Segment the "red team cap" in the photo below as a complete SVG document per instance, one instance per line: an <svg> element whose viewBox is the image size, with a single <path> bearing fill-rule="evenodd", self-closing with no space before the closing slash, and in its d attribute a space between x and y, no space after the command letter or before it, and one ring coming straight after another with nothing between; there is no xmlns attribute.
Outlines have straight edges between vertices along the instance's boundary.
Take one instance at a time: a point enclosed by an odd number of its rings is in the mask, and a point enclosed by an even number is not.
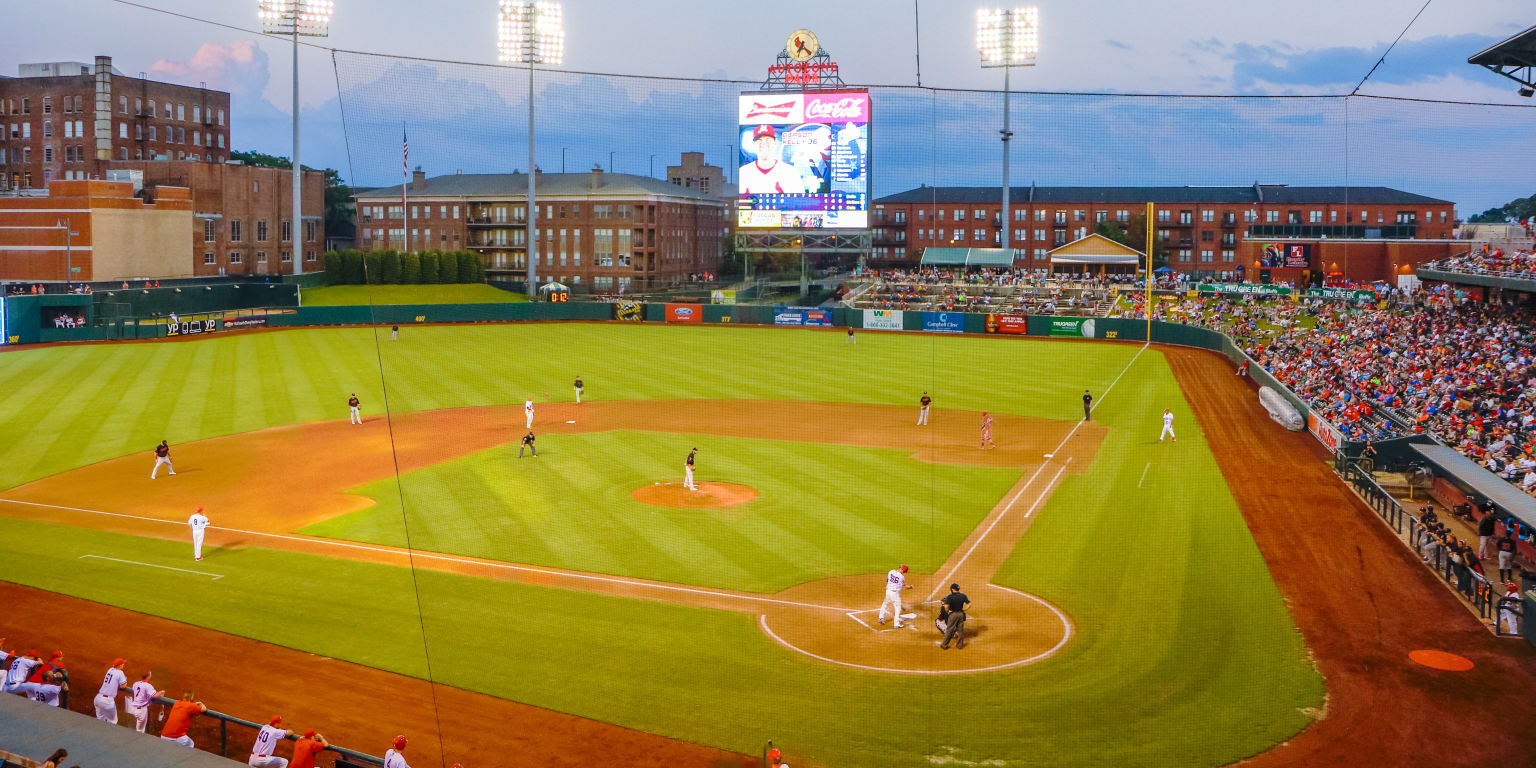
<svg viewBox="0 0 1536 768"><path fill-rule="evenodd" d="M284 721L282 716L273 716L270 720L270 725L275 726Z"/></svg>
<svg viewBox="0 0 1536 768"><path fill-rule="evenodd" d="M764 124L756 127L753 132L753 140L764 137L776 138L776 131L774 126Z"/></svg>
<svg viewBox="0 0 1536 768"><path fill-rule="evenodd" d="M200 513L205 509L201 506L198 506L195 511L199 513Z"/></svg>
<svg viewBox="0 0 1536 768"><path fill-rule="evenodd" d="M777 760L781 759L781 752L778 748L774 748L769 750L768 756L770 760Z"/></svg>
<svg viewBox="0 0 1536 768"><path fill-rule="evenodd" d="M1517 586L1514 582L1510 582L1505 584L1506 590L1510 592L1517 592Z"/></svg>
<svg viewBox="0 0 1536 768"><path fill-rule="evenodd" d="M902 564L901 566L900 564L899 570L903 573L909 572L908 571L908 567L906 564Z"/></svg>
<svg viewBox="0 0 1536 768"><path fill-rule="evenodd" d="M116 658L113 662L112 666L115 667L121 666L126 663L126 659L122 658Z"/></svg>
<svg viewBox="0 0 1536 768"><path fill-rule="evenodd" d="M308 739L313 739L316 735L316 731L311 728L305 730L303 734L303 738Z"/></svg>
<svg viewBox="0 0 1536 768"><path fill-rule="evenodd" d="M401 750L405 748L408 742L407 738L403 735L397 735L392 742L392 748L396 750Z"/></svg>
<svg viewBox="0 0 1536 768"><path fill-rule="evenodd" d="M51 654L50 659L54 660L63 658L65 654L63 651L56 651Z"/></svg>

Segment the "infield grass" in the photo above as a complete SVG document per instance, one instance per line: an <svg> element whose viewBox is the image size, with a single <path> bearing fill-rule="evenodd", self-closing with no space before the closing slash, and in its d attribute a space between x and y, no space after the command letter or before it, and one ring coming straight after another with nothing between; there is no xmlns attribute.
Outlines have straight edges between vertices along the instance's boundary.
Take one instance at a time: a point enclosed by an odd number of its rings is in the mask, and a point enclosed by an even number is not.
<svg viewBox="0 0 1536 768"><path fill-rule="evenodd" d="M303 306L443 304L496 303L527 302L526 295L509 292L484 283L471 284L411 285L353 285L323 286L302 289Z"/></svg>
<svg viewBox="0 0 1536 768"><path fill-rule="evenodd" d="M54 348L0 354L0 430L29 437L0 447L0 487L147 447L164 434L175 442L318 418L343 418L336 393L352 390L377 403L387 383L392 407L409 410L520 401L527 392L567 391L578 373L596 398L720 397L906 403L926 389L944 406L1075 420L1085 386L1102 397L1094 419L1110 428L1086 474L1067 476L997 577L999 583L1046 597L1070 615L1079 634L1058 655L1031 667L976 676L912 677L862 672L806 659L766 639L749 615L420 571L257 548L213 552L203 563L220 581L89 559L83 553L177 566L187 562L187 544L0 517L0 578L414 675L424 675L426 647L439 682L752 754L770 736L821 766L1043 765L1090 766L1223 765L1265 750L1297 732L1323 700L1323 685L1162 356L1149 350L1103 395L1137 353L1137 346L865 333L854 348L832 333L759 329L549 325L417 328L393 344L367 329L306 330L244 335L186 343ZM485 547L539 547L556 556L639 562L646 568L769 588L773 576L749 561L760 553L683 515L646 518L577 478L519 479L523 495L551 494L548 501L485 489L476 476L510 460L490 451L406 477L407 505L422 504L421 529L456 547L483 533L452 515L519 502L531 507L494 522L495 530L550 529L538 543L484 542ZM923 552L879 553L881 543L838 540L866 511L811 509L800 509L794 545L868 572L867 558L916 560ZM613 445L591 444L588 462L614 450L630 452L620 473L676 472L676 446L626 447L618 434ZM884 546L929 549L942 561L948 532L929 532L921 516L895 520ZM272 595L319 595L324 622L271 621ZM994 479L942 475L930 490L980 505ZM600 514L560 503L565 494L615 511L624 529L592 533ZM734 440L720 451L783 463L768 441ZM624 551L623 542L693 536L672 552ZM1163 407L1173 408L1181 440L1176 446L1155 441ZM713 571L674 560L698 545L721 559ZM790 474L775 494L836 494ZM383 536L389 527L364 515L334 523ZM874 492L921 495L882 476ZM743 508L743 526L785 523ZM982 610L987 588L968 590ZM981 482L973 493L946 486ZM874 461L879 448L849 459Z"/></svg>

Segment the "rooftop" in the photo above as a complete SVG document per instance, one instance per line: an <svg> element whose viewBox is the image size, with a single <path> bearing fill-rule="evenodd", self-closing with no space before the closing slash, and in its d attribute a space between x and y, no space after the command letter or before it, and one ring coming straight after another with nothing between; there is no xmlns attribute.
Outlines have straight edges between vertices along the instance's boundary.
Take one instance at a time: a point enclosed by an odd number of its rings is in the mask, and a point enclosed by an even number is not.
<svg viewBox="0 0 1536 768"><path fill-rule="evenodd" d="M1141 203L1258 204L1354 203L1367 204L1453 204L1448 201L1386 187L1255 185L1245 186L1096 186L1010 187L1010 199L1017 203L1080 203L1135 204ZM929 187L924 186L875 199L873 203L1001 203L1001 187Z"/></svg>

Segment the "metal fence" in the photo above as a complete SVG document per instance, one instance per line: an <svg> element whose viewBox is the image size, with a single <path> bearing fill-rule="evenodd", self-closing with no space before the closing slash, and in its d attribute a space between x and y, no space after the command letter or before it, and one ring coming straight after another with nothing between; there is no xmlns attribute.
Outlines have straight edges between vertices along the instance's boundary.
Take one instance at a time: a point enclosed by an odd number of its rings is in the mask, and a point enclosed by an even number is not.
<svg viewBox="0 0 1536 768"><path fill-rule="evenodd" d="M233 724L238 727L247 728L255 731L261 728L262 724L250 721L228 714L209 709L201 715L218 721L220 742L218 752L221 757L229 757L229 726ZM322 750L335 753L350 763L360 765L383 766L385 762L382 758L342 747L331 745ZM170 697L155 697L154 701L168 708L177 702ZM288 740L297 742L297 737L290 733Z"/></svg>

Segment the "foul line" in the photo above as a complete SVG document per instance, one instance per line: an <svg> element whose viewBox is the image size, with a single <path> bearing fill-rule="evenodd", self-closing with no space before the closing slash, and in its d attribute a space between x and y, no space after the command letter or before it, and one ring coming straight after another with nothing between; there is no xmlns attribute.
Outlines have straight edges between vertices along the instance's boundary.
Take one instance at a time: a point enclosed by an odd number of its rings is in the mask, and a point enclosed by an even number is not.
<svg viewBox="0 0 1536 768"><path fill-rule="evenodd" d="M1141 478L1138 482L1137 488L1140 489L1150 468L1150 461L1147 463Z"/></svg>
<svg viewBox="0 0 1536 768"><path fill-rule="evenodd" d="M846 607L805 603L761 596L724 592L707 589L597 575L588 573L556 570L496 561L476 560L427 552L384 548L320 538L315 538L215 526L209 525L208 529L247 535L318 544L405 557L411 557L506 570L658 590L702 595L729 600L738 600L842 612L853 610ZM149 517L82 508L0 498L0 503L7 503L65 510L180 526L186 523Z"/></svg>
<svg viewBox="0 0 1536 768"><path fill-rule="evenodd" d="M120 563L131 564L207 576L211 576L213 581L225 577L221 574L217 574L154 564L137 561L115 558L91 554L81 555L78 559L83 559L90 558L106 560Z"/></svg>
<svg viewBox="0 0 1536 768"><path fill-rule="evenodd" d="M1029 488L1048 464L1042 464L1020 490L1008 503L1002 512L998 514L960 559L945 576L937 581L934 589L925 602L932 602L935 597L958 571L998 524L1007 516L1016 502ZM1026 518L1030 517L1038 507L1048 496L1057 481L1074 457L1069 457L1062 464L1042 492L1038 495L1026 514Z"/></svg>

